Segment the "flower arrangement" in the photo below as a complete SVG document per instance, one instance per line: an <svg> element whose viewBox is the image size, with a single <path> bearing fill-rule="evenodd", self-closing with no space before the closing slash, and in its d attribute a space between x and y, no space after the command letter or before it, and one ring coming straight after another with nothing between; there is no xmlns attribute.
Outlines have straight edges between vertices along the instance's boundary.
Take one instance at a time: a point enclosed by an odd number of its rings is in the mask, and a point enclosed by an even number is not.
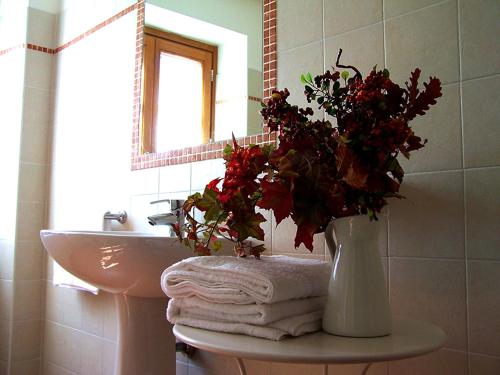
<svg viewBox="0 0 500 375"><path fill-rule="evenodd" d="M391 197L402 198L398 191L403 180L404 172L397 158L400 153L408 159L411 152L423 147L426 141L415 135L408 123L417 116L423 115L441 94L441 84L438 78L430 77L423 90L417 88L421 70L416 68L403 88L391 80L388 71L374 68L364 80L357 67L340 65L340 49L334 69L313 78L310 73L300 76L308 103L315 102L320 110L335 121L310 119L314 113L312 107L302 108L288 103L289 90L275 91L260 112L269 130L278 132L278 147L270 145L241 147L233 137L233 146L228 145L224 151L226 169L224 179L218 178L210 182L202 192L189 196L183 208L187 220L184 226L175 228L177 235L186 245L193 246L197 255L208 255L222 247L218 237L222 236L234 242L236 253L241 256L251 254L257 256L265 249L263 245L252 246L247 243L248 238L263 240L264 233L260 225L266 219L256 208L272 210L278 224L289 215L297 226L295 248L302 244L312 252L314 234L323 232L331 219L353 215L366 214L373 220ZM199 221L191 214L193 207L204 213L203 220ZM351 78L349 71L355 74Z"/></svg>

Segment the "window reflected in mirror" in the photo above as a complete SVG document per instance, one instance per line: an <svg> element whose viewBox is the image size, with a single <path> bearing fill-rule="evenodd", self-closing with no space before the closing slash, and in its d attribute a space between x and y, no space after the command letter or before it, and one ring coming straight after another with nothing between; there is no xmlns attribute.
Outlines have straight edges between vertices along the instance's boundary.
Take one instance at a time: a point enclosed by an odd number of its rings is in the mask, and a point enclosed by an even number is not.
<svg viewBox="0 0 500 375"><path fill-rule="evenodd" d="M214 78L216 74L217 58L217 46L211 45L170 33L164 32L146 27L144 39L143 87L142 94L142 136L141 145L142 153L159 153L209 142L213 137L215 111L215 87Z"/></svg>

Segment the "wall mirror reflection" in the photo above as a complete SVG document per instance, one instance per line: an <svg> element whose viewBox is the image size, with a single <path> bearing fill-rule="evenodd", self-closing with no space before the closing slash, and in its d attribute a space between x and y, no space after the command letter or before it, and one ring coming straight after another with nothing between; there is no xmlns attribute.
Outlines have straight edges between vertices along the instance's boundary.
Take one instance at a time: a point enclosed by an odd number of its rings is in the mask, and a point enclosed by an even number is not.
<svg viewBox="0 0 500 375"><path fill-rule="evenodd" d="M193 0L185 1L163 0L150 0L145 3L143 60L140 132L140 150L142 154L156 154L231 138L231 134L240 137L262 133L262 121L259 113L263 92L263 0Z"/></svg>

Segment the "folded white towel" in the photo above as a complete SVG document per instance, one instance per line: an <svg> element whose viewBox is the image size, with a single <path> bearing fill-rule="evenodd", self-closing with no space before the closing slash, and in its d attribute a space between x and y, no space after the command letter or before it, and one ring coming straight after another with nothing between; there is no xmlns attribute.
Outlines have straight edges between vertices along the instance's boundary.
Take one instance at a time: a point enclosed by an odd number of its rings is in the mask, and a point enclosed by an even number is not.
<svg viewBox="0 0 500 375"><path fill-rule="evenodd" d="M299 336L308 333L317 331L321 329L321 319L324 311L316 311L292 317L279 320L264 326L245 323L233 322L210 320L203 316L187 311L182 311L175 308L175 299L169 300L169 306L167 310L167 319L173 324L181 324L193 327L222 332L242 334L274 340L280 340L288 336Z"/></svg>
<svg viewBox="0 0 500 375"><path fill-rule="evenodd" d="M227 256L193 257L181 261L171 266L164 271L161 278L161 286L166 295L172 298L181 298L195 296L210 302L240 304L263 303L273 303L287 300L326 295L330 273L330 265L326 262L317 260L296 258L276 255L277 256L262 256L260 260L252 257L242 258Z"/></svg>
<svg viewBox="0 0 500 375"><path fill-rule="evenodd" d="M323 310L327 298L323 296L284 301L271 304L249 304L245 305L225 304L208 302L197 297L181 298L176 298L169 301L167 312L167 316L182 315L186 312L195 315L204 317L206 319L210 320L234 323L247 323L257 325L265 325L280 320L316 311Z"/></svg>

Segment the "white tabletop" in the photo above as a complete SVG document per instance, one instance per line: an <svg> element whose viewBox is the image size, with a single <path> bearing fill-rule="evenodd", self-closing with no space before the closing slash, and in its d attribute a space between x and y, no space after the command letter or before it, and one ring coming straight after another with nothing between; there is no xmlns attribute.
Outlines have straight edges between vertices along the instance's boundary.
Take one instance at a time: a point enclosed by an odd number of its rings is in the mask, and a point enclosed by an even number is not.
<svg viewBox="0 0 500 375"><path fill-rule="evenodd" d="M243 358L277 362L323 364L346 363L367 363L394 360L418 356L435 350L443 346L447 338L445 333L439 328L431 324L407 318L393 317L393 333L388 336L376 338L351 338L331 335L323 332L312 333L299 337L285 339L281 341L274 341L242 335L217 332L175 324L173 331L174 335L180 340L194 347L216 353Z"/></svg>

